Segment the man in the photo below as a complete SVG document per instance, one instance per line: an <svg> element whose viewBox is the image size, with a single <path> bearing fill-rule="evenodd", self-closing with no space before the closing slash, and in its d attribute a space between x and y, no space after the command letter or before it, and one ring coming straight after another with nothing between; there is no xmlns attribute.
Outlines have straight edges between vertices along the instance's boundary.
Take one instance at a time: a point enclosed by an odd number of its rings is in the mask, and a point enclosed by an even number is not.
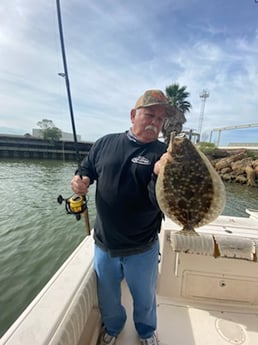
<svg viewBox="0 0 258 345"><path fill-rule="evenodd" d="M161 90L148 90L138 100L131 112L132 127L124 133L106 135L97 141L92 147L88 156L82 161L80 174L73 177L71 184L73 191L78 194L84 194L88 192L89 185L96 180L96 202L97 214L94 229L95 250L94 263L97 279L99 305L103 324L103 333L100 339L99 345L114 345L117 337L122 330L126 320L126 313L124 308L121 304L121 281L125 279L133 298L134 304L134 324L142 345L157 345L156 331L156 305L155 292L158 269L159 246L158 237L162 218L162 214L155 199L155 181L158 170L158 161L166 150L166 145L157 139L163 125L169 104L168 100Z"/></svg>

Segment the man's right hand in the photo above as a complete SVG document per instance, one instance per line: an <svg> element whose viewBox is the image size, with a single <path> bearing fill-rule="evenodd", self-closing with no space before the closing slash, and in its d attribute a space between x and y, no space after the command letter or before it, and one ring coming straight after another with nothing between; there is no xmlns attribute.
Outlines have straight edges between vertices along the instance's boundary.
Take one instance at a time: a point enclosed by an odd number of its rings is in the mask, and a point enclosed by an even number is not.
<svg viewBox="0 0 258 345"><path fill-rule="evenodd" d="M76 175L72 178L71 183L71 187L74 193L75 193L79 195L84 195L89 192L88 191L90 183L90 178L86 176L79 177L81 176L78 175Z"/></svg>

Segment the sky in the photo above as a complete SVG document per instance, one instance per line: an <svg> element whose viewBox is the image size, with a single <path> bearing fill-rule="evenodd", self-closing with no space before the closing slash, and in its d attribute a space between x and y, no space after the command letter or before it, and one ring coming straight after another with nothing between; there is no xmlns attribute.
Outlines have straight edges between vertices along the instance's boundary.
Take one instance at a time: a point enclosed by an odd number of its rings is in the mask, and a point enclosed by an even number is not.
<svg viewBox="0 0 258 345"><path fill-rule="evenodd" d="M190 95L188 99L192 106L191 111L186 114L187 121L184 126L185 131L191 129L195 131L201 128L202 140L209 141L212 132L212 140L217 144L218 132L213 129L254 124L258 124L258 5L257 0L161 0L157 1L143 0L103 0L99 1L79 0L60 0L66 55L76 131L84 141L94 141L106 133L122 132L130 127L130 112L139 96L147 89L160 89L164 91L167 86L177 83L181 86L185 86ZM37 123L43 119L52 120L55 126L66 132L72 132L72 127L64 78L57 74L64 72L59 35L56 5L56 0L0 0L0 133L17 134L32 133L32 128L38 128ZM226 145L231 142L258 142L258 127L221 131L220 145ZM208 93L203 111L202 94L205 89Z"/></svg>

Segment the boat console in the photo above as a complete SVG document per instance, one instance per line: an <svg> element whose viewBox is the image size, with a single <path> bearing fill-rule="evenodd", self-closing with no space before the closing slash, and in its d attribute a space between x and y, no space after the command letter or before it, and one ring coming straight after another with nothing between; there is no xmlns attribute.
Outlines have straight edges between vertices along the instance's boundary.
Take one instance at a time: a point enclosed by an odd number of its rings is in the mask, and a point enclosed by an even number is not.
<svg viewBox="0 0 258 345"><path fill-rule="evenodd" d="M216 221L199 229L196 235L184 235L179 231L180 227L168 219L165 220L161 234L161 249L162 255L160 265L160 272L157 292L158 296L159 330L161 344L172 345L171 337L176 337L175 344L193 345L212 344L258 344L258 267L257 263L258 241L257 221L247 218L240 218L220 216ZM179 332L180 326L183 332Z"/></svg>

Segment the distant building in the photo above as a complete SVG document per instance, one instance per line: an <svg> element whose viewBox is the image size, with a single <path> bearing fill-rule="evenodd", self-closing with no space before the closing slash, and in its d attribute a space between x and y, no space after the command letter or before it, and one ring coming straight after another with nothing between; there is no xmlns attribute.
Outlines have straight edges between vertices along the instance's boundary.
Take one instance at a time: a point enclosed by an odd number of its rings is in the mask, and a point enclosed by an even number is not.
<svg viewBox="0 0 258 345"><path fill-rule="evenodd" d="M232 147L258 147L258 142L256 143L244 142L246 143L241 143L237 142L239 143L234 142L232 143L232 142L227 144L229 145L227 146Z"/></svg>
<svg viewBox="0 0 258 345"><path fill-rule="evenodd" d="M74 138L72 133L64 132L62 130L62 136L60 140L65 141L74 141ZM41 133L41 130L39 129L32 129L32 133L33 137L40 138L42 139L43 137ZM81 136L79 135L77 135L77 141L81 141Z"/></svg>
<svg viewBox="0 0 258 345"><path fill-rule="evenodd" d="M0 160L3 158L26 159L38 159L61 160L65 161L72 160L78 160L78 152L80 159L83 159L88 153L93 143L87 142L80 142L78 141L76 150L75 146L74 141L70 140L52 141L46 140L33 136L28 133L24 135L12 135L0 134Z"/></svg>

